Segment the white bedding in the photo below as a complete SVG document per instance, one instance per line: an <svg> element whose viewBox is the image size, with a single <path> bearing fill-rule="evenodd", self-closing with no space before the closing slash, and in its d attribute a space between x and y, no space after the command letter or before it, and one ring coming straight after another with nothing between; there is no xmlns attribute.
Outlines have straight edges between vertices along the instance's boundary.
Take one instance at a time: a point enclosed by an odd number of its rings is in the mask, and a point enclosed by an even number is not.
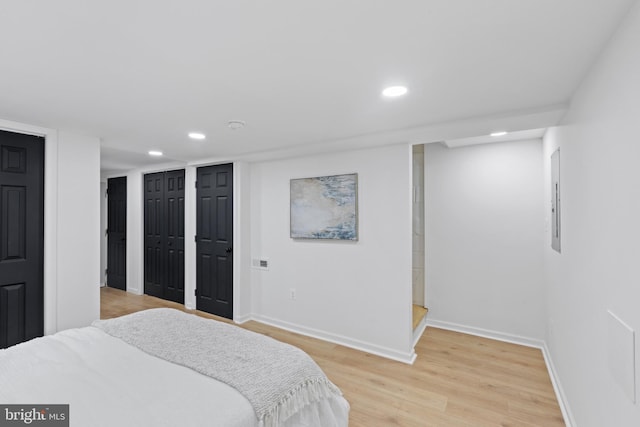
<svg viewBox="0 0 640 427"><path fill-rule="evenodd" d="M0 404L70 404L70 425L79 427L122 426L188 426L261 427L248 400L230 386L186 368L149 355L94 327L63 331L54 335L40 338L0 351ZM285 427L347 426L349 404L342 398L331 398L306 407L286 421Z"/></svg>

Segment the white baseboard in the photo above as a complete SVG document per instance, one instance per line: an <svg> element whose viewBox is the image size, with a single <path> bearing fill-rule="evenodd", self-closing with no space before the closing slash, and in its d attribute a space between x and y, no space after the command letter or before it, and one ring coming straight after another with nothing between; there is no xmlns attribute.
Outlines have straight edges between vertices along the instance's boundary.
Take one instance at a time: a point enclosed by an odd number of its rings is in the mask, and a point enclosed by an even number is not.
<svg viewBox="0 0 640 427"><path fill-rule="evenodd" d="M427 326L431 326L437 328L449 330L506 342L542 349L545 341L521 336L513 334L504 333L496 331L490 330L443 321L433 320L429 319L427 322Z"/></svg>
<svg viewBox="0 0 640 427"><path fill-rule="evenodd" d="M568 427L576 426L575 420L568 404L568 400L561 385L557 372L546 343L544 343L542 350L551 381L561 410L564 418L565 424Z"/></svg>
<svg viewBox="0 0 640 427"><path fill-rule="evenodd" d="M427 320L427 316L424 316L423 318L416 328L413 332L413 345L414 349L415 347L422 336L423 335L428 323Z"/></svg>
<svg viewBox="0 0 640 427"><path fill-rule="evenodd" d="M254 318L253 315L249 314L245 314L247 315L235 316L234 315L234 320L233 318L234 323L241 324L246 323L246 322L251 320Z"/></svg>
<svg viewBox="0 0 640 427"><path fill-rule="evenodd" d="M506 333L463 325L450 322L434 320L427 320L427 326L454 331L496 340L540 349L543 355L549 376L553 386L564 420L566 426L571 427L576 425L569 407L567 398L563 390L545 341Z"/></svg>
<svg viewBox="0 0 640 427"><path fill-rule="evenodd" d="M140 288L128 287L127 287L126 291L133 294L138 295L142 295L144 294Z"/></svg>
<svg viewBox="0 0 640 427"><path fill-rule="evenodd" d="M415 361L416 355L413 350L409 353L405 353L373 344L357 340L339 335L297 325L287 322L260 315L254 315L249 319L244 320L252 320L282 329L292 332L351 348L407 364L411 364Z"/></svg>

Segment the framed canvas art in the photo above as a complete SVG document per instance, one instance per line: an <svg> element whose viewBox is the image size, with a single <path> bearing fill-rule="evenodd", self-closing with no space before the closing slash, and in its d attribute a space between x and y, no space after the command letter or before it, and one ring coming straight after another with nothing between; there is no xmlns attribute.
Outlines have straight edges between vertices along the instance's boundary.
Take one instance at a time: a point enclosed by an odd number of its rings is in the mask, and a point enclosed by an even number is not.
<svg viewBox="0 0 640 427"><path fill-rule="evenodd" d="M356 241L358 237L357 210L357 173L340 175L295 179L290 180L290 236L294 239L327 239Z"/></svg>

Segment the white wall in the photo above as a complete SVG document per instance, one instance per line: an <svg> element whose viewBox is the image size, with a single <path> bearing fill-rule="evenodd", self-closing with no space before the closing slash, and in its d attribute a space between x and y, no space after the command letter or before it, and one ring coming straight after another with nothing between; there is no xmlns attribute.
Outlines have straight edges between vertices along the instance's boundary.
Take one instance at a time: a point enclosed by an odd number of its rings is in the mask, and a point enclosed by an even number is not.
<svg viewBox="0 0 640 427"><path fill-rule="evenodd" d="M234 162L234 320L241 322L251 318L405 361L413 359L411 320L411 148L407 144L388 147L257 163ZM360 240L356 242L294 242L289 237L289 179L297 177L329 175L354 172L359 173L359 220ZM181 168L186 166L174 163L150 168L127 171L127 291L143 294L143 229L142 180L144 173ZM195 235L195 171L197 167L220 162L193 162L186 167L185 217L185 306L195 308L195 244L190 236ZM269 257L270 268L267 272L250 268L252 258ZM291 287L297 290L297 298L294 303L288 298Z"/></svg>
<svg viewBox="0 0 640 427"><path fill-rule="evenodd" d="M126 250L127 254L126 261L126 291L142 296L144 292L144 223L143 188L143 172L136 170L126 173L127 181L127 213L126 217L127 223Z"/></svg>
<svg viewBox="0 0 640 427"><path fill-rule="evenodd" d="M253 315L258 320L405 361L413 358L411 316L411 147L406 144L380 148L345 152L251 164L251 258L267 257L270 264L268 272L255 269L251 273ZM289 179L357 172L358 183L359 241L353 242L292 240L289 236ZM290 300L290 288L296 289L296 300Z"/></svg>
<svg viewBox="0 0 640 427"><path fill-rule="evenodd" d="M87 325L99 317L100 309L99 301L100 237L100 142L98 138L82 136L60 131L58 135L58 203L57 276L58 330Z"/></svg>
<svg viewBox="0 0 640 427"><path fill-rule="evenodd" d="M99 317L99 282L100 255L99 236L100 212L99 190L100 180L100 155L98 138L76 135L72 133L0 119L0 128L11 131L44 136L45 141L44 287L45 334L51 334L66 328L86 326Z"/></svg>
<svg viewBox="0 0 640 427"><path fill-rule="evenodd" d="M252 301L251 272L251 186L250 164L243 162L235 162L234 167L234 288L234 320L240 322L249 319L253 311Z"/></svg>
<svg viewBox="0 0 640 427"><path fill-rule="evenodd" d="M501 143L449 149L440 144L425 144L426 290L428 296L429 318L431 323L480 333L484 330L492 332L493 336L524 342L543 339L545 328L544 289L542 271L543 219L541 140Z"/></svg>
<svg viewBox="0 0 640 427"><path fill-rule="evenodd" d="M556 371L576 424L582 427L597 426L640 426L640 405L631 401L616 382L609 367L610 351L616 356L617 348L609 345L607 326L607 310L611 310L636 331L640 330L640 97L640 56L637 49L640 36L640 4L636 4L573 98L569 112L562 125L548 132L544 141L546 207L550 199L549 178L549 159L552 151L560 147L562 254L550 250L549 240L545 237L544 254L547 288L548 324L547 342ZM628 374L627 379L638 383L640 355L636 344L635 359L632 353L620 355L635 360L636 372Z"/></svg>

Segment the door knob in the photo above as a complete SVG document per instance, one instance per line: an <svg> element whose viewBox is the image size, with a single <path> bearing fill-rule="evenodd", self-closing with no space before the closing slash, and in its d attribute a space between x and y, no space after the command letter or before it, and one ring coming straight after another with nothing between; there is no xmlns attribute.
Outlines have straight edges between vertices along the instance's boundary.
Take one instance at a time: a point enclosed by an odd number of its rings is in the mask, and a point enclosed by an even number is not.
<svg viewBox="0 0 640 427"><path fill-rule="evenodd" d="M232 252L232 248L230 247L228 247L225 251L226 253L230 253Z"/></svg>

